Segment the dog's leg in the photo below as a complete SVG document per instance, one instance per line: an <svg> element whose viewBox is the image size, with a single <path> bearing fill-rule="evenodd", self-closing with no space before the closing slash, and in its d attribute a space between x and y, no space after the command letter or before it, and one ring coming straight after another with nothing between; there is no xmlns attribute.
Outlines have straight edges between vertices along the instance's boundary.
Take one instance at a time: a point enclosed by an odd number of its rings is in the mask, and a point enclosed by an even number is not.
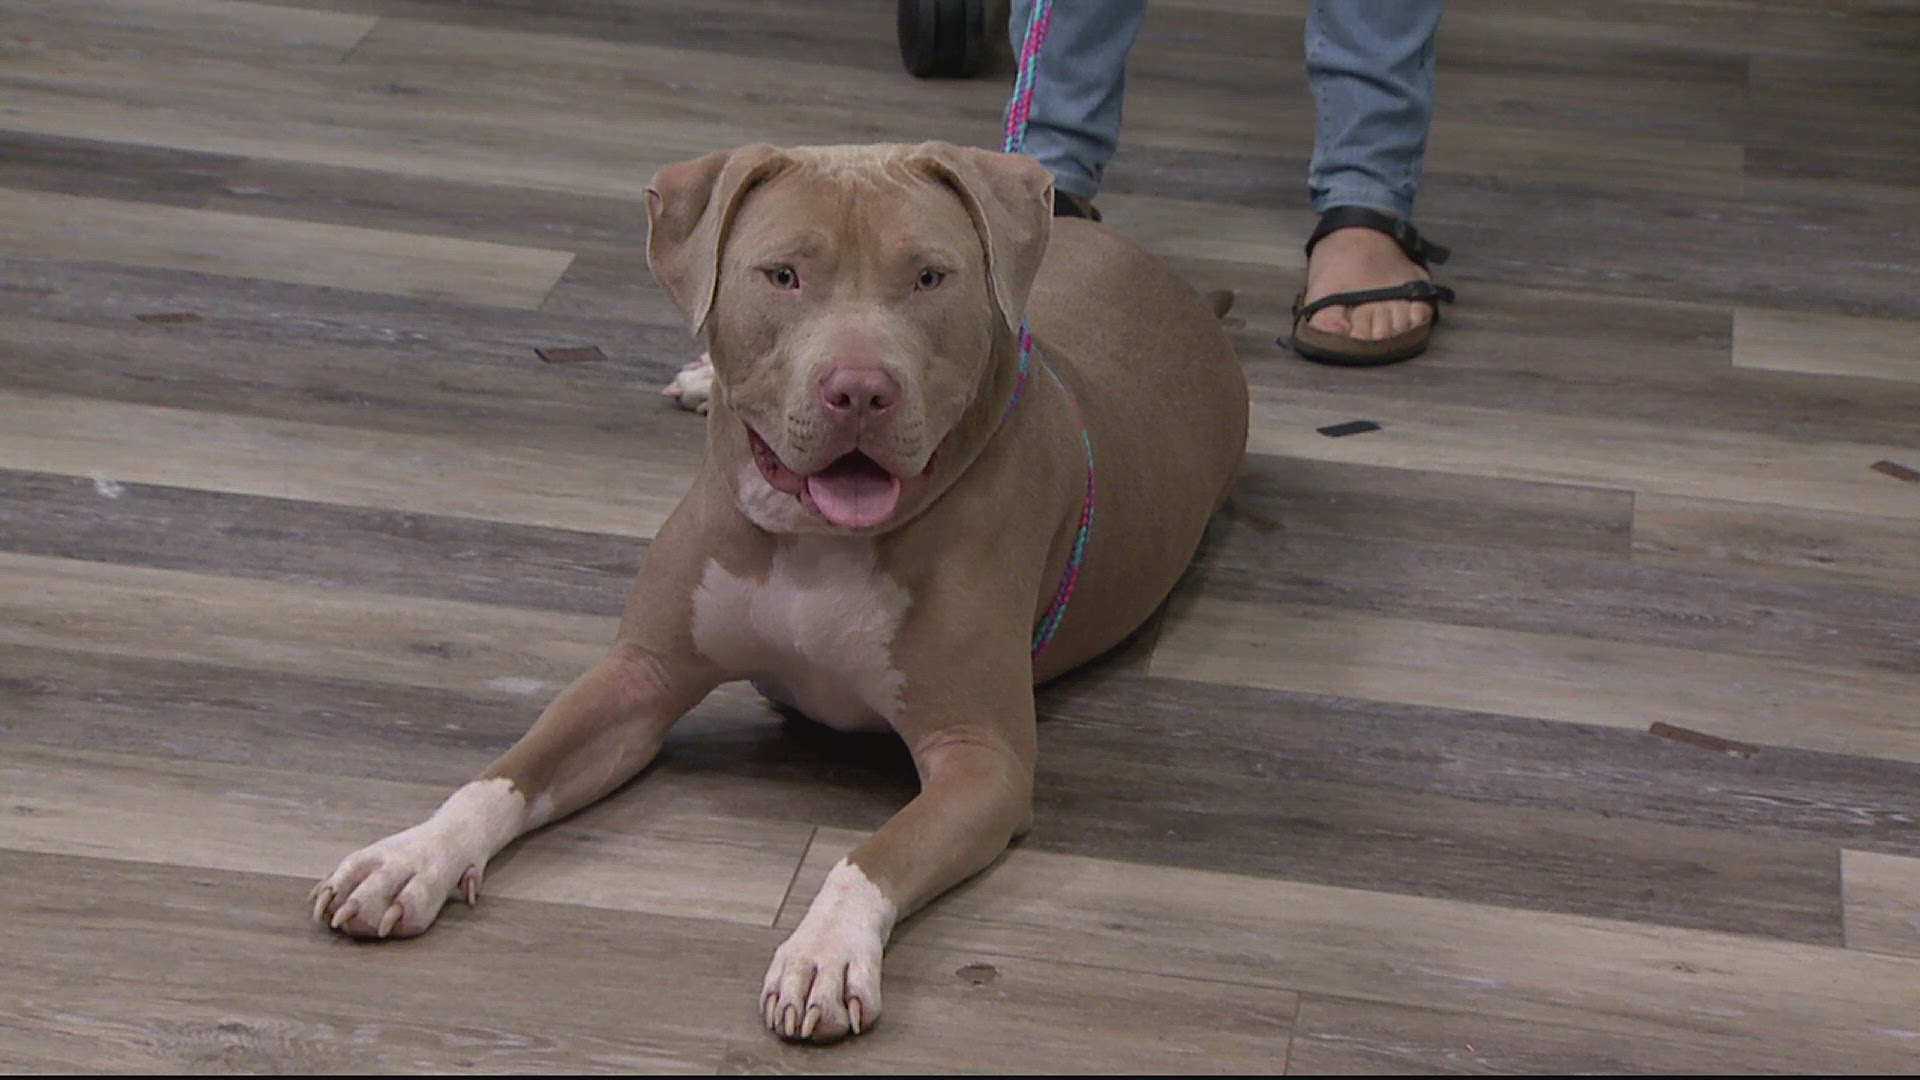
<svg viewBox="0 0 1920 1080"><path fill-rule="evenodd" d="M672 724L701 700L721 679L719 672L695 653L690 638L690 590L680 585L705 556L707 540L677 512L661 529L632 592L615 648L559 694L520 740L471 782L458 789L428 820L349 855L311 894L314 918L355 937L406 937L424 933L451 895L475 902L488 860L516 836L589 805L635 775L653 759Z"/></svg>
<svg viewBox="0 0 1920 1080"><path fill-rule="evenodd" d="M962 644L950 651L921 653L961 660L934 682L908 680L903 716L895 721L912 752L922 782L921 792L871 837L833 867L798 927L777 951L762 986L761 1009L764 1022L783 1037L828 1041L871 1028L881 1011L881 956L894 924L932 898L989 865L1029 825L1036 742L1030 661L1017 639L999 663L979 663L979 643Z"/></svg>
<svg viewBox="0 0 1920 1080"><path fill-rule="evenodd" d="M530 730L475 780L457 789L428 820L351 854L312 892L314 918L355 937L409 937L425 932L451 895L475 902L488 860L516 836L590 804L639 772L654 756L672 723L705 693L677 692L658 662L635 650L620 647L573 682L545 710Z"/></svg>

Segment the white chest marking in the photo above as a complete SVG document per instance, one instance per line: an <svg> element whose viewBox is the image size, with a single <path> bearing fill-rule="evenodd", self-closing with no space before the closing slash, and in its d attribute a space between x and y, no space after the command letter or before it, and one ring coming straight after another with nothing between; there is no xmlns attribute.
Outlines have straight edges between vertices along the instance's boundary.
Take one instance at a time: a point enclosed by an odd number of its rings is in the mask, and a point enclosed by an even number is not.
<svg viewBox="0 0 1920 1080"><path fill-rule="evenodd" d="M709 559L693 599L693 641L699 652L734 677L752 679L770 696L800 709L815 719L847 730L886 730L888 717L897 714L905 679L893 662L892 643L912 598L906 589L877 568L875 544L868 538L800 535L782 538L764 582L741 577Z"/></svg>

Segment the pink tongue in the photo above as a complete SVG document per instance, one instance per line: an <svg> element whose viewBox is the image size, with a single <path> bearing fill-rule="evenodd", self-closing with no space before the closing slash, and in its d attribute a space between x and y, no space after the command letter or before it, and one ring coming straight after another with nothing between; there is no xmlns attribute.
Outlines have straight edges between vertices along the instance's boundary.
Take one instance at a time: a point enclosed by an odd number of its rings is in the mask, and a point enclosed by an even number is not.
<svg viewBox="0 0 1920 1080"><path fill-rule="evenodd" d="M893 516L898 504L901 488L900 480L877 467L845 468L836 466L806 479L806 489L818 511L832 524L844 528L866 528L883 524Z"/></svg>

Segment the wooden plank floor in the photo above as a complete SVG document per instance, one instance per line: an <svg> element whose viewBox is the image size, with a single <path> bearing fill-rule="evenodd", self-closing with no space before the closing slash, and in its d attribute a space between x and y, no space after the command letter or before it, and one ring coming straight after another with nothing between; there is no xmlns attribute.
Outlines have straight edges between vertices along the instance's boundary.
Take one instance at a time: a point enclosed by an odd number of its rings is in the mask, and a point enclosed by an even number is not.
<svg viewBox="0 0 1920 1080"><path fill-rule="evenodd" d="M724 688L680 726L645 779L503 854L478 909L453 904L424 939L367 947L308 922L305 889L343 853L419 818L521 732L545 699L604 647L629 580L699 459L703 425L653 393L693 348L644 266L642 183L660 164L745 141L993 140L1007 79L918 83L899 69L890 5L874 0L0 0L0 961L0 1069L82 1071L1913 1072L1920 1068L1920 482L1920 294L1920 11L1862 0L1450 2L1421 224L1458 251L1442 275L1463 293L1427 358L1379 371L1321 369L1274 347L1301 276L1311 109L1300 66L1304 0L1156 0L1130 68L1127 134L1101 201L1110 222L1239 302L1234 339L1254 389L1252 453L1234 500L1165 612L1119 656L1045 689L1036 831L1006 859L898 929L881 1027L840 1048L788 1047L759 1029L753 1001L766 960L833 860L914 791L899 744L780 720L743 687ZM598 345L604 362L545 364L535 347ZM1315 428L1359 417L1382 430L1332 439Z"/></svg>

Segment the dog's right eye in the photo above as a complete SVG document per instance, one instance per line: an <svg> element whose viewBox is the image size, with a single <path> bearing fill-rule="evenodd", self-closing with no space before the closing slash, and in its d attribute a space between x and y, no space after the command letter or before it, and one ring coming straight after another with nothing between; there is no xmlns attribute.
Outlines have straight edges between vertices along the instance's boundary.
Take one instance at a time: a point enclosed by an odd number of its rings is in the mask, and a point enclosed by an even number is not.
<svg viewBox="0 0 1920 1080"><path fill-rule="evenodd" d="M763 270L771 284L780 289L797 289L799 285L799 278L797 272L790 266L784 265Z"/></svg>

